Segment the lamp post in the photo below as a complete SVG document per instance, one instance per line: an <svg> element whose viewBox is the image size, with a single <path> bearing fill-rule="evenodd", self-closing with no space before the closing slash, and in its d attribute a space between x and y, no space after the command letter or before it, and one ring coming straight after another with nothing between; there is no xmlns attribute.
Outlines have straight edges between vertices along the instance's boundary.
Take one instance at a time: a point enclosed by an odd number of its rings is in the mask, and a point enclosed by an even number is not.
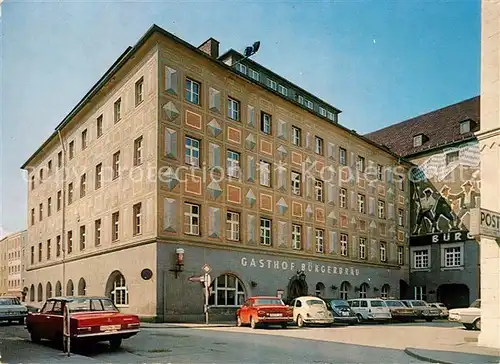
<svg viewBox="0 0 500 364"><path fill-rule="evenodd" d="M234 67L239 64L243 61L247 59L256 53L260 48L260 41L255 41L252 46L247 46L244 51L244 57L239 60L233 64L232 63L232 67Z"/></svg>

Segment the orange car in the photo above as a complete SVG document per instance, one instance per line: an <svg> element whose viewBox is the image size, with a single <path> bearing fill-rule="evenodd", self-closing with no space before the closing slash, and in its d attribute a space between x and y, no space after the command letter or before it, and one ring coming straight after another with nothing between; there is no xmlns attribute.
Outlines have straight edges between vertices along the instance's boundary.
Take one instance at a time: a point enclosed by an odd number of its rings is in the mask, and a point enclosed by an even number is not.
<svg viewBox="0 0 500 364"><path fill-rule="evenodd" d="M293 309L283 303L281 299L277 297L261 296L256 296L250 298L244 303L242 307L237 310L236 314L237 322L237 326L241 326L248 324L254 329L261 325L270 325L274 324L281 325L282 328L286 328L289 322L293 322Z"/></svg>

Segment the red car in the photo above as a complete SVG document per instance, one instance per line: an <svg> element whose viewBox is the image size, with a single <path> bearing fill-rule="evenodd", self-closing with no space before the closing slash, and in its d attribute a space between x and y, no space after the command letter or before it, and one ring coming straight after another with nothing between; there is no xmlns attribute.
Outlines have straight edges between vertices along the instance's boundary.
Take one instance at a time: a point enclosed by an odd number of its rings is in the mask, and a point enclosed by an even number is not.
<svg viewBox="0 0 500 364"><path fill-rule="evenodd" d="M278 324L282 326L282 328L286 328L289 322L293 322L293 309L283 303L281 299L277 297L257 296L248 299L241 308L238 309L236 313L237 322L237 326L242 326L248 323L254 330L259 325Z"/></svg>
<svg viewBox="0 0 500 364"><path fill-rule="evenodd" d="M109 298L101 297L55 297L47 300L40 311L33 313L29 313L26 319L26 328L30 334L32 342L36 343L43 339L57 341L62 343L63 333L63 317L66 305L68 306L70 315L70 333L71 341L82 341L94 343L108 341L112 349L119 348L123 339L129 338L137 334L140 330L140 322L138 316L120 313L118 309Z"/></svg>

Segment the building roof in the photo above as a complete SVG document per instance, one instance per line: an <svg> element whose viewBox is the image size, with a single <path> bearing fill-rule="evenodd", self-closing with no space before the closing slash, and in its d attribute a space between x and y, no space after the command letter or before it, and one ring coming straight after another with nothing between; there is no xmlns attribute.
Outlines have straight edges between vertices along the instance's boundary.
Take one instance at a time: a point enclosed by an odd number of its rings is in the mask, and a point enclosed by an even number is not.
<svg viewBox="0 0 500 364"><path fill-rule="evenodd" d="M431 150L464 141L473 139L475 129L471 128L471 132L460 134L460 122L467 120L472 120L478 127L480 122L480 95L472 98L412 118L365 135L366 137L379 144L387 147L396 154L406 157L430 151ZM421 146L413 147L413 137L423 133L426 140Z"/></svg>

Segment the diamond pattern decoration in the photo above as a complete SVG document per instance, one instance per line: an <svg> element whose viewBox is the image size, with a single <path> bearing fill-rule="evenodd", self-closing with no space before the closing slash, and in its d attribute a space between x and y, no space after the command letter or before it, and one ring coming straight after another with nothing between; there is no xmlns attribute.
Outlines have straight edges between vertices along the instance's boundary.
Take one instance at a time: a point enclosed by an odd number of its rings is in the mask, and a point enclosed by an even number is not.
<svg viewBox="0 0 500 364"><path fill-rule="evenodd" d="M288 209L288 205L283 197L281 197L277 204L278 211L280 215L284 215L287 211Z"/></svg>
<svg viewBox="0 0 500 364"><path fill-rule="evenodd" d="M254 128L255 126L255 109L253 106L249 105L248 104L247 115L247 124L249 127Z"/></svg>
<svg viewBox="0 0 500 364"><path fill-rule="evenodd" d="M211 181L207 187L207 191L210 197L215 200L221 196L222 194L222 190L219 184L215 181Z"/></svg>
<svg viewBox="0 0 500 364"><path fill-rule="evenodd" d="M170 166L162 175L161 177L162 179L165 183L169 191L172 191L179 183L180 182L176 175L174 171Z"/></svg>
<svg viewBox="0 0 500 364"><path fill-rule="evenodd" d="M177 200L169 198L164 198L164 209L163 226L163 230L167 232L171 232L173 233L177 232Z"/></svg>
<svg viewBox="0 0 500 364"><path fill-rule="evenodd" d="M209 133L210 134L214 137L218 137L222 132L223 131L220 124L216 119L212 119L207 125L207 126Z"/></svg>
<svg viewBox="0 0 500 364"><path fill-rule="evenodd" d="M255 219L256 219L254 215L247 215L247 243L250 245L254 245L257 243L255 231Z"/></svg>
<svg viewBox="0 0 500 364"><path fill-rule="evenodd" d="M377 225L374 220L372 220L369 225L370 229L375 230L377 226Z"/></svg>
<svg viewBox="0 0 500 364"><path fill-rule="evenodd" d="M251 207L253 207L255 205L256 201L256 197L254 193L251 189L249 189L245 197L247 202L248 202Z"/></svg>
<svg viewBox="0 0 500 364"><path fill-rule="evenodd" d="M306 250L311 250L312 248L312 227L308 226L306 228Z"/></svg>
<svg viewBox="0 0 500 364"><path fill-rule="evenodd" d="M254 149L256 145L256 139L254 135L252 134L250 134L246 137L245 142L245 146L250 150L254 150Z"/></svg>
<svg viewBox="0 0 500 364"><path fill-rule="evenodd" d="M392 187L388 187L390 188L387 191L387 198L391 201L393 200L395 195L394 192L393 188Z"/></svg>
<svg viewBox="0 0 500 364"><path fill-rule="evenodd" d="M329 236L328 253L332 254L335 253L336 255L337 251L337 232L333 231L329 231Z"/></svg>
<svg viewBox="0 0 500 364"><path fill-rule="evenodd" d="M356 218L354 217L352 217L351 221L350 221L354 228L356 226L357 222Z"/></svg>
<svg viewBox="0 0 500 364"><path fill-rule="evenodd" d="M250 182L254 182L255 180L256 169L255 160L254 156L248 155L247 158L247 167L246 165L247 173L247 181Z"/></svg>
<svg viewBox="0 0 500 364"><path fill-rule="evenodd" d="M284 166L280 165L279 164L276 171L277 177L277 189L281 192L285 192L286 190L287 176L287 170Z"/></svg>
<svg viewBox="0 0 500 364"><path fill-rule="evenodd" d="M177 131L172 129L166 128L165 131L165 153L166 157L175 159L176 157L177 159Z"/></svg>
<svg viewBox="0 0 500 364"><path fill-rule="evenodd" d="M208 211L209 223L209 232L208 230L209 237L214 238L220 238L221 234L220 229L221 231L221 223L220 208L213 207L209 207Z"/></svg>
<svg viewBox="0 0 500 364"><path fill-rule="evenodd" d="M311 205L308 204L306 210L305 209L306 215L310 220L313 216L313 210L311 206Z"/></svg>
<svg viewBox="0 0 500 364"><path fill-rule="evenodd" d="M278 224L277 239L278 237L278 246L281 247L287 247L288 237L288 224L287 222L279 221Z"/></svg>
<svg viewBox="0 0 500 364"><path fill-rule="evenodd" d="M277 131L277 137L283 140L287 140L286 122L280 119L278 120Z"/></svg>
<svg viewBox="0 0 500 364"><path fill-rule="evenodd" d="M281 145L280 146L277 150L278 151L278 155L281 161L287 157L287 150L285 146Z"/></svg>
<svg viewBox="0 0 500 364"><path fill-rule="evenodd" d="M331 211L328 215L327 218L327 222L333 226L336 226L338 223L338 217L336 215L335 211Z"/></svg>
<svg viewBox="0 0 500 364"><path fill-rule="evenodd" d="M389 233L391 238L395 238L396 234L396 229L394 225L391 225L391 226L388 231L389 231Z"/></svg>
<svg viewBox="0 0 500 364"><path fill-rule="evenodd" d="M178 117L180 114L177 108L173 102L171 101L168 102L168 103L163 106L163 109L167 118L169 121L173 121L178 118Z"/></svg>

